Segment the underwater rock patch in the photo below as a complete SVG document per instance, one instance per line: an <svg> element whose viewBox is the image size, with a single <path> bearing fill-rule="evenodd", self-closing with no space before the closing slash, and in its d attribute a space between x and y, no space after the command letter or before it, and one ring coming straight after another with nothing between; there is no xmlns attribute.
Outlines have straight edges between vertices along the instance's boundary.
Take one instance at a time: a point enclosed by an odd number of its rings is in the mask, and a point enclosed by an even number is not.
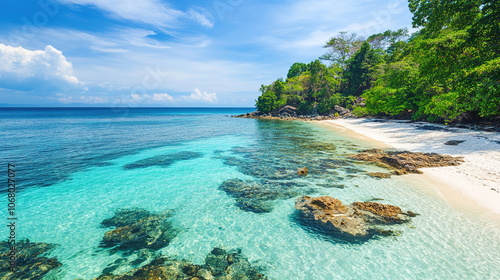
<svg viewBox="0 0 500 280"><path fill-rule="evenodd" d="M454 157L447 155L442 155L435 153L417 153L405 151L388 151L388 152L378 149L369 149L371 150L366 150L359 154L348 156L351 158L359 160L381 163L397 169L393 173L397 175L402 175L410 173L423 174L418 168L434 167L455 166L459 165L464 161L462 157Z"/></svg>
<svg viewBox="0 0 500 280"><path fill-rule="evenodd" d="M9 270L10 248L12 245L6 241L0 242L0 279L42 279L46 274L62 265L56 258L52 258L44 257L43 255L57 246L52 244L31 242L28 240L23 240L15 243L17 252L16 257L16 267L17 271L14 273Z"/></svg>
<svg viewBox="0 0 500 280"><path fill-rule="evenodd" d="M349 205L345 205L339 200L332 197L326 196L315 198L305 196L297 199L295 207L299 212L299 220L319 232L348 240L357 241L365 241L376 235L390 235L391 231L385 230L377 227L381 225L388 225L405 223L410 221L409 217L413 217L415 213L411 212L405 213L397 206L383 204L375 202L356 202Z"/></svg>
<svg viewBox="0 0 500 280"><path fill-rule="evenodd" d="M113 247L117 246L120 250L127 249L139 249L148 248L156 250L167 246L172 239L179 233L167 219L173 215L173 211L165 211L158 214L154 214L142 209L119 209L112 218L103 220L101 225L105 227L116 227L116 229L106 232L101 243L101 247Z"/></svg>
<svg viewBox="0 0 500 280"><path fill-rule="evenodd" d="M301 185L291 181L285 182L262 180L264 181L258 181L235 179L231 179L222 183L219 188L224 191L229 195L236 199L236 206L245 211L260 213L271 212L274 206L272 201L282 199L286 199L314 191L313 190L304 188L307 185Z"/></svg>
<svg viewBox="0 0 500 280"><path fill-rule="evenodd" d="M367 173L366 175L376 178L382 179L385 178L390 178L391 176L391 174L387 173L378 172L374 172L372 173Z"/></svg>
<svg viewBox="0 0 500 280"><path fill-rule="evenodd" d="M95 279L97 280L120 280L143 279L180 279L203 280L244 280L263 280L268 278L251 265L247 258L242 254L240 249L227 251L221 248L215 248L206 256L204 265L195 265L188 261L172 259L165 257L160 257L154 260L150 263L138 269L135 269L122 275L104 274Z"/></svg>
<svg viewBox="0 0 500 280"><path fill-rule="evenodd" d="M175 163L175 162L193 159L199 158L203 156L203 154L198 152L183 151L181 152L173 153L162 155L160 155L145 159L137 161L133 163L125 165L123 169L129 170L143 168L147 168L152 166L167 167Z"/></svg>

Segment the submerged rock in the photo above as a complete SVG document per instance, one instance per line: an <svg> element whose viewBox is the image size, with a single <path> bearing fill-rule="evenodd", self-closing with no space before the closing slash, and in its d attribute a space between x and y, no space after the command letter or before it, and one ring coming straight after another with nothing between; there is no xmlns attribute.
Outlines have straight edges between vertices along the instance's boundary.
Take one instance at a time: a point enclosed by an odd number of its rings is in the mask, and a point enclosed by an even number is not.
<svg viewBox="0 0 500 280"><path fill-rule="evenodd" d="M351 158L361 160L381 163L397 169L393 174L400 175L414 173L421 174L422 172L418 168L451 166L456 166L464 162L462 157L454 157L447 155L442 155L435 153L417 153L405 151L385 151L377 149L369 149L371 150L366 150L359 154L350 156Z"/></svg>
<svg viewBox="0 0 500 280"><path fill-rule="evenodd" d="M316 198L306 196L297 199L295 206L299 211L299 218L307 225L323 233L351 240L366 240L377 234L387 235L390 231L382 230L376 226L383 225L398 224L408 222L411 214L403 213L400 207L373 202L356 202L350 205L345 205L339 200L332 197L325 196Z"/></svg>
<svg viewBox="0 0 500 280"><path fill-rule="evenodd" d="M251 265L245 256L241 254L241 249L227 251L220 248L215 248L206 256L204 265L196 265L184 260L179 260L162 257L156 259L149 264L137 269L128 272L122 275L104 274L95 279L100 280L114 280L149 279L170 279L229 280L235 279L256 280L267 279L267 277Z"/></svg>
<svg viewBox="0 0 500 280"><path fill-rule="evenodd" d="M182 152L173 153L162 155L160 155L145 159L137 161L133 163L125 165L123 168L129 170L134 169L145 168L153 166L167 167L175 163L175 162L193 159L199 158L203 156L203 154L198 152L184 151L180 151Z"/></svg>
<svg viewBox="0 0 500 280"><path fill-rule="evenodd" d="M149 248L157 250L168 245L170 241L177 235L178 231L172 227L171 223L166 220L172 216L172 211L166 211L158 214L154 214L142 209L119 209L112 218L103 220L102 225L106 227L116 227L116 229L106 232L101 243L101 247L111 247L118 246L119 249L136 249Z"/></svg>
<svg viewBox="0 0 500 280"><path fill-rule="evenodd" d="M305 167L303 168L298 171L298 175L307 175L308 173L308 169L309 168Z"/></svg>
<svg viewBox="0 0 500 280"><path fill-rule="evenodd" d="M391 174L387 173L377 172L373 172L375 173L367 173L367 175L375 178L390 178L391 176Z"/></svg>
<svg viewBox="0 0 500 280"><path fill-rule="evenodd" d="M38 243L30 242L28 240L18 242L15 244L16 250L16 272L14 273L9 270L10 252L11 244L7 242L0 242L0 279L41 279L52 270L61 266L61 263L55 258L44 257L43 254L44 254L56 247L56 245L44 243Z"/></svg>
<svg viewBox="0 0 500 280"><path fill-rule="evenodd" d="M249 180L245 181L240 179L231 179L222 183L219 188L224 191L229 195L236 199L236 206L243 210L258 213L272 212L273 208L273 204L272 201L282 199L286 199L300 195L304 192L311 192L307 189L303 189L304 185L300 185L294 182L265 181L267 180L259 181L255 181Z"/></svg>
<svg viewBox="0 0 500 280"><path fill-rule="evenodd" d="M274 206L272 201L281 199L285 199L300 195L304 193L312 192L312 190L304 188L305 185L301 185L294 182L264 181L254 181L250 180L244 181L240 179L232 179L226 181L219 186L220 189L224 191L229 195L236 199L236 205L242 210L258 213L272 212Z"/></svg>

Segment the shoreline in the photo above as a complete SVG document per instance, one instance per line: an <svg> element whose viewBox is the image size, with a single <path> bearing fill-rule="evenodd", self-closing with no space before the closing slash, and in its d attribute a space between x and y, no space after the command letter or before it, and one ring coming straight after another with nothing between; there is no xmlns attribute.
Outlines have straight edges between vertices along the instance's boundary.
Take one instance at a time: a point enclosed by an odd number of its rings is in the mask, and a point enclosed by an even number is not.
<svg viewBox="0 0 500 280"><path fill-rule="evenodd" d="M465 162L458 166L430 168L422 168L424 175L406 175L399 178L409 178L417 176L426 181L431 181L438 187L437 194L457 210L466 210L470 212L495 216L495 220L500 220L500 133L495 132L477 131L466 129L426 123L422 122L410 123L403 121L380 120L376 119L356 118L358 119L341 119L318 121L317 123L331 127L337 130L346 130L377 142L379 146L385 146L389 149L405 150L415 152L447 154L452 156L463 157ZM454 140L465 141L456 145L445 145L444 143Z"/></svg>

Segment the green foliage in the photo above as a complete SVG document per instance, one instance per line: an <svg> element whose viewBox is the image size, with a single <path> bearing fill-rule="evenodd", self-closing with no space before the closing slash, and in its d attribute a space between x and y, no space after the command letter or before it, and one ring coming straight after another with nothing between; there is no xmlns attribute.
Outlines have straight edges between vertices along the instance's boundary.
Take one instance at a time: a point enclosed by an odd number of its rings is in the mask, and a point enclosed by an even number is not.
<svg viewBox="0 0 500 280"><path fill-rule="evenodd" d="M356 116L375 115L390 115L422 120L449 122L483 119L498 119L500 115L500 19L500 1L486 0L459 1L445 0L409 0L409 6L413 14L413 26L422 28L410 37L406 28L372 35L364 42L354 34L342 32L328 41L325 46L329 51L319 59L328 60L333 63L328 67L317 60L308 64L300 63L293 64L288 73L286 82L280 79L267 86L261 86L261 95L256 102L257 108L264 113L273 112L285 105L297 106L299 114L309 114L314 111L324 115L329 114L336 105L352 109ZM366 107L357 106L355 101L358 96L365 98Z"/></svg>
<svg viewBox="0 0 500 280"><path fill-rule="evenodd" d="M273 110L276 109L277 103L277 98L273 91L271 86L266 86L262 85L260 90L262 94L260 95L256 101L256 105L257 110L263 113L269 113Z"/></svg>
<svg viewBox="0 0 500 280"><path fill-rule="evenodd" d="M366 41L367 42L375 49L386 49L386 48L399 42L402 42L409 37L409 32L407 28L403 28L395 31L388 30L382 33L374 34L369 37Z"/></svg>
<svg viewBox="0 0 500 280"><path fill-rule="evenodd" d="M359 117L368 116L369 114L369 112L367 108L363 107L355 107L352 112L355 116Z"/></svg>
<svg viewBox="0 0 500 280"><path fill-rule="evenodd" d="M443 0L439 1L427 0L409 0L409 6L410 10L413 14L413 27L424 27L423 34L431 35L443 29L450 28L457 30L468 30L469 35L468 40L473 44L478 46L483 42L487 42L486 48L497 57L500 53L500 26L497 21L500 17L500 2L497 0L473 0L461 1Z"/></svg>
<svg viewBox="0 0 500 280"><path fill-rule="evenodd" d="M347 61L346 71L344 75L347 84L346 93L358 96L362 94L364 90L369 89L374 78L375 67L382 62L382 57L366 42L364 42L359 50L352 58Z"/></svg>
<svg viewBox="0 0 500 280"><path fill-rule="evenodd" d="M337 93L335 94L334 94L328 98L323 99L319 102L318 103L316 108L317 108L318 113L322 115L326 115L330 113L330 112L334 107L334 106L338 105L339 106L344 104L345 99L341 94Z"/></svg>
<svg viewBox="0 0 500 280"><path fill-rule="evenodd" d="M300 114L306 115L307 114L311 114L314 108L314 105L308 102L304 101L302 101L297 108L297 112Z"/></svg>
<svg viewBox="0 0 500 280"><path fill-rule="evenodd" d="M326 44L324 47L328 49L327 53L319 58L323 60L328 60L335 64L339 65L342 68L344 68L346 62L360 47L363 42L363 40L354 33L349 35L347 31L341 31L336 37L332 37Z"/></svg>
<svg viewBox="0 0 500 280"><path fill-rule="evenodd" d="M290 79L298 76L303 73L307 71L307 65L304 63L299 63L297 62L292 65L287 75L287 79Z"/></svg>

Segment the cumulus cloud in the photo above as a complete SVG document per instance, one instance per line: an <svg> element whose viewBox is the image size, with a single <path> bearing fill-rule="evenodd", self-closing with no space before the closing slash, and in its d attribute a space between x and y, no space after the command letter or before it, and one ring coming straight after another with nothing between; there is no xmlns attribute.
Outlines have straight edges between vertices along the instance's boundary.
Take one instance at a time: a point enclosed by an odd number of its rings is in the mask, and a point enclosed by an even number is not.
<svg viewBox="0 0 500 280"><path fill-rule="evenodd" d="M133 93L130 97L130 101L134 103L143 103L164 102L173 102L174 100L172 96L166 93L143 94L142 95Z"/></svg>
<svg viewBox="0 0 500 280"><path fill-rule="evenodd" d="M212 93L202 92L198 89L195 89L192 94L188 95L182 95L174 97L166 93L157 93L151 94L147 93L143 94L134 93L130 94L130 98L129 100L131 103L144 104L174 103L188 103L192 102L201 103L216 103L218 100L216 93Z"/></svg>
<svg viewBox="0 0 500 280"><path fill-rule="evenodd" d="M37 50L33 51L25 49L22 47L14 47L0 44L0 81L0 87L23 90L55 88L60 89L79 85L80 83L73 73L73 68L71 63L67 61L62 52L49 45L43 50Z"/></svg>
<svg viewBox="0 0 500 280"><path fill-rule="evenodd" d="M108 102L107 98L103 97L89 96L80 96L79 98L70 96L65 96L67 97L61 97L57 98L58 101L65 104L76 103L95 104L101 104L108 103Z"/></svg>
<svg viewBox="0 0 500 280"><path fill-rule="evenodd" d="M182 99L186 101L199 101L203 102L214 103L218 101L216 93L212 93L202 92L198 89L195 89L193 93L191 95L187 96L185 95L181 96Z"/></svg>

